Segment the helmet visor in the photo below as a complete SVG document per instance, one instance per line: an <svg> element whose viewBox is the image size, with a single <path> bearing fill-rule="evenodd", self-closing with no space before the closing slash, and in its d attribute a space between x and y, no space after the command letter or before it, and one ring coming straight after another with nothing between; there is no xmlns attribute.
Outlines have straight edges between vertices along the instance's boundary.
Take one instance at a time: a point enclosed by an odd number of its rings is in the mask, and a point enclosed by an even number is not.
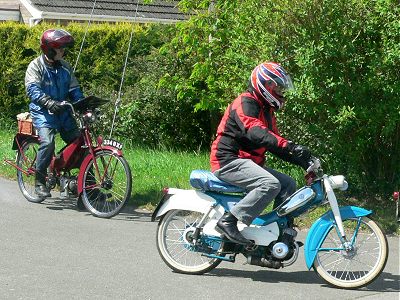
<svg viewBox="0 0 400 300"><path fill-rule="evenodd" d="M284 97L285 93L289 91L294 90L294 86L291 78L290 75L286 74L285 78L284 76L284 81L282 85L280 84L276 85L274 89L274 91L278 96L283 97Z"/></svg>

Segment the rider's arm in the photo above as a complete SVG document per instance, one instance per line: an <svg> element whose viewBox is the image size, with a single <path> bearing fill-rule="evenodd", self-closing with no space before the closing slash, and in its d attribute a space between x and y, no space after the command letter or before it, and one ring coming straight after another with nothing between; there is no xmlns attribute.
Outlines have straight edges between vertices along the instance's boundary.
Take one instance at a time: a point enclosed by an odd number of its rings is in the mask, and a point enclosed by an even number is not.
<svg viewBox="0 0 400 300"><path fill-rule="evenodd" d="M43 69L39 63L37 58L29 64L25 76L25 87L27 95L31 101L32 102L36 104L39 104L39 100L47 96L41 87L42 77L42 73Z"/></svg>
<svg viewBox="0 0 400 300"><path fill-rule="evenodd" d="M244 138L250 141L251 144L256 145L267 148L268 150L273 149L279 149L287 147L287 140L271 130L266 127L266 121L261 119L262 113L262 108L259 103L259 102L251 98L243 97L240 105L236 109L236 117L238 118L237 123L243 125Z"/></svg>
<svg viewBox="0 0 400 300"><path fill-rule="evenodd" d="M266 120L262 121L260 118L262 109L258 102L250 98L242 97L241 105L237 110L237 116L242 124L244 125L246 138L256 145L259 145L267 148L269 152L288 162L293 163L307 169L309 160L311 156L311 154L307 148L287 140L279 135L273 117L271 117L270 123L272 130L268 129L265 124Z"/></svg>
<svg viewBox="0 0 400 300"><path fill-rule="evenodd" d="M65 69L69 72L70 76L70 81L69 86L68 95L71 100L72 103L75 103L81 99L85 97L84 96L82 92L77 79L73 72L71 65L67 62L63 60L62 59L62 64Z"/></svg>

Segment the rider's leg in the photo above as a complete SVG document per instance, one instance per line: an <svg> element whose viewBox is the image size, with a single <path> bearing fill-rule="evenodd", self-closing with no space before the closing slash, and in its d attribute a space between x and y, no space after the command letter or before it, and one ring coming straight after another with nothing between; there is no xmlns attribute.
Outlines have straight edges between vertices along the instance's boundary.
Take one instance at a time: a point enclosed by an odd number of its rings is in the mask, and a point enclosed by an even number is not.
<svg viewBox="0 0 400 300"><path fill-rule="evenodd" d="M47 168L49 167L54 150L55 146L54 140L56 132L56 129L42 127L38 129L38 134L40 138L40 143L37 155L36 167L35 180L35 190L36 194L40 197L52 197L46 185Z"/></svg>
<svg viewBox="0 0 400 300"><path fill-rule="evenodd" d="M232 216L244 223L248 226L279 193L281 189L281 185L278 179L269 172L249 159L236 159L227 165L216 171L215 174L218 178L231 184L239 186L247 190L248 194L232 208L230 213L223 216L217 224L217 227L226 234L228 238L238 240L243 242L247 241L240 233L237 228L236 222L232 220Z"/></svg>
<svg viewBox="0 0 400 300"><path fill-rule="evenodd" d="M266 168L266 170L270 173L276 178L278 179L281 185L281 189L277 196L275 198L273 209L277 208L280 204L281 204L291 195L296 191L296 182L293 178L288 175L282 173L270 168Z"/></svg>

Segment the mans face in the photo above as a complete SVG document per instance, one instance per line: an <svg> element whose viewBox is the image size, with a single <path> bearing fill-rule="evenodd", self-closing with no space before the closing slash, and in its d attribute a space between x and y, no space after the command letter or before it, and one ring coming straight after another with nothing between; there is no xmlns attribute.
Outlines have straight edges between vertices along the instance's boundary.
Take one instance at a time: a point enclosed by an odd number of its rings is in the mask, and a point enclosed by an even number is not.
<svg viewBox="0 0 400 300"><path fill-rule="evenodd" d="M55 61L59 60L63 58L65 53L65 49L64 48L60 48L58 49L54 49L56 53L56 55L55 55L53 60Z"/></svg>

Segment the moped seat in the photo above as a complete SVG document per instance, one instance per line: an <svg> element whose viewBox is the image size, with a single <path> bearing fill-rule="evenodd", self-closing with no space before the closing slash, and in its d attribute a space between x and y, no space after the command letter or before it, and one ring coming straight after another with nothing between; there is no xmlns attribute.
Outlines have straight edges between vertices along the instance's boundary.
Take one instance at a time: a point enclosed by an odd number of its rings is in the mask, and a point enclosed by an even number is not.
<svg viewBox="0 0 400 300"><path fill-rule="evenodd" d="M205 170L193 170L190 175L190 183L193 188L202 190L203 191L211 191L225 193L244 193L245 189L230 184L220 180L212 172Z"/></svg>

